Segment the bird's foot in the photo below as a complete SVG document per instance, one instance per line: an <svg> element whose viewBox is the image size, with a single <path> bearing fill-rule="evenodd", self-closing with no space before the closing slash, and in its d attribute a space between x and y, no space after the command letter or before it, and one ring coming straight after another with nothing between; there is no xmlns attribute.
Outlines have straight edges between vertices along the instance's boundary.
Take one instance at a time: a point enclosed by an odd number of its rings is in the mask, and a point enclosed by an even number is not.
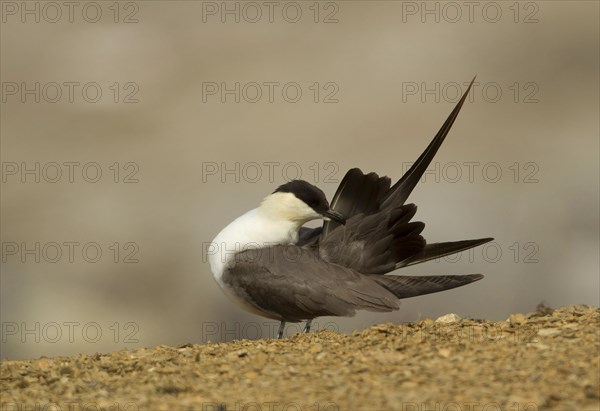
<svg viewBox="0 0 600 411"><path fill-rule="evenodd" d="M277 336L277 339L282 339L283 337L284 330L285 326L285 321L281 321L280 324Z"/></svg>
<svg viewBox="0 0 600 411"><path fill-rule="evenodd" d="M311 320L307 320L305 327L303 331L305 333L309 333L311 328L312 320L311 318Z"/></svg>

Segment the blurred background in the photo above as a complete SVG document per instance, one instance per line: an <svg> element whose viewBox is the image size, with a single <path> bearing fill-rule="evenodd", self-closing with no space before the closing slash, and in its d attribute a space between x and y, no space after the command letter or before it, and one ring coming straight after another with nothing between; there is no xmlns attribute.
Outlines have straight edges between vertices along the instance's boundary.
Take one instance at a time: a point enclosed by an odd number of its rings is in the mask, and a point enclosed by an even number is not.
<svg viewBox="0 0 600 411"><path fill-rule="evenodd" d="M2 2L1 30L1 227L2 257L1 284L2 358L17 359L111 351L126 348L274 336L276 323L242 311L224 296L212 276L203 250L221 229L287 180L300 177L321 187L330 199L347 169L356 167L398 179L427 145L475 74L478 81L444 145L409 201L420 206L416 218L427 223L424 236L431 242L494 236L494 244L406 269L398 273L419 275L485 273L484 280L460 289L404 300L399 313L361 313L353 318L318 318L315 328L349 332L382 322L403 323L453 312L463 316L500 320L516 312L533 311L540 302L556 307L573 304L599 305L599 3L584 1L480 2L254 2L148 1L126 2ZM290 324L288 336L300 328Z"/></svg>

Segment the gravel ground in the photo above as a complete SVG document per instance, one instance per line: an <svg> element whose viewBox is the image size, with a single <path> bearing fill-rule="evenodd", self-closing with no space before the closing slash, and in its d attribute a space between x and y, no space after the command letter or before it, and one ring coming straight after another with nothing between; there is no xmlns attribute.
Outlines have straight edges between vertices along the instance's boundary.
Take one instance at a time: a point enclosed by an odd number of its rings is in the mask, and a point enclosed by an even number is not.
<svg viewBox="0 0 600 411"><path fill-rule="evenodd" d="M69 411L106 409L112 411L156 410L259 411L299 410L332 411L344 409L425 411L493 410L528 411L549 409L562 410L600 410L599 356L600 352L599 336L600 310L594 307L574 306L553 310L541 305L535 313L513 315L505 321L495 322L460 318L453 314L403 325L383 324L347 335L324 331L294 336L281 340L248 340L176 347L164 346L103 354L50 358L22 361L1 361L2 410Z"/></svg>

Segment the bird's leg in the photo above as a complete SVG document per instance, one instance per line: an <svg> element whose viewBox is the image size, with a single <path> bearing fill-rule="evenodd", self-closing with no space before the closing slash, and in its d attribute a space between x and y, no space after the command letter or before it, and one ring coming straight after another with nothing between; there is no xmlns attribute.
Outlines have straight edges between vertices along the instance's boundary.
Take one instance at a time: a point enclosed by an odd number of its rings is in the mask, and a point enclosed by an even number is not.
<svg viewBox="0 0 600 411"><path fill-rule="evenodd" d="M281 321L280 324L277 336L277 339L282 339L283 337L284 330L285 326L285 321Z"/></svg>
<svg viewBox="0 0 600 411"><path fill-rule="evenodd" d="M309 333L310 331L312 320L312 319L308 320L307 321L303 332L305 333Z"/></svg>

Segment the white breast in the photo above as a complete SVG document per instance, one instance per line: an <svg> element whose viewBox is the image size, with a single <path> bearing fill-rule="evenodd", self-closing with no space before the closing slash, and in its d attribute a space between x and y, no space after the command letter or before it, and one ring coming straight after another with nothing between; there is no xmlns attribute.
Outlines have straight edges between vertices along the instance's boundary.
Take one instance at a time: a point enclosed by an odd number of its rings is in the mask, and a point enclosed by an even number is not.
<svg viewBox="0 0 600 411"><path fill-rule="evenodd" d="M208 260L214 277L221 287L225 287L222 281L223 272L235 254L246 249L268 247L277 244L293 244L297 242L299 225L295 222L282 220L273 220L257 209L253 209L239 217L223 229L215 238L208 249Z"/></svg>

